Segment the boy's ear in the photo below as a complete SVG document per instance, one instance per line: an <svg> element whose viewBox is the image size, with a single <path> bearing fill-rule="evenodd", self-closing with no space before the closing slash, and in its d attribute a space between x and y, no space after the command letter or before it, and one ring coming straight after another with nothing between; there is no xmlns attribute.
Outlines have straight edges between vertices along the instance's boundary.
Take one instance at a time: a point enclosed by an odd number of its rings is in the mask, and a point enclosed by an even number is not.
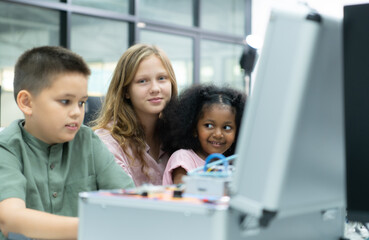
<svg viewBox="0 0 369 240"><path fill-rule="evenodd" d="M18 93L17 98L17 102L18 106L22 112L26 115L30 116L32 113L32 97L31 93L26 90L22 90Z"/></svg>

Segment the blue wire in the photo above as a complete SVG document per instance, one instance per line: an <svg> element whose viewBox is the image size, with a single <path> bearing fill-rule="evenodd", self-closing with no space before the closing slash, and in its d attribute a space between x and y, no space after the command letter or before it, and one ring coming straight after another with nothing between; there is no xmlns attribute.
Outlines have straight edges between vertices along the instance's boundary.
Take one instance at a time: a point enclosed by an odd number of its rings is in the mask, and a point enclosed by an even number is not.
<svg viewBox="0 0 369 240"><path fill-rule="evenodd" d="M208 166L207 166L212 159L217 158L221 160L223 160L224 164L225 170L227 170L228 164L228 162L224 162L225 156L222 154L218 153L215 153L208 155L206 159L205 160L204 171L205 173L208 169Z"/></svg>
<svg viewBox="0 0 369 240"><path fill-rule="evenodd" d="M220 164L224 162L229 162L229 161L234 159L238 156L234 154L235 155L232 155L223 159L218 160L211 163L208 163L207 166L208 167L214 166ZM199 167L197 168L192 170L187 173L187 175L193 175L197 172L204 169L204 167Z"/></svg>

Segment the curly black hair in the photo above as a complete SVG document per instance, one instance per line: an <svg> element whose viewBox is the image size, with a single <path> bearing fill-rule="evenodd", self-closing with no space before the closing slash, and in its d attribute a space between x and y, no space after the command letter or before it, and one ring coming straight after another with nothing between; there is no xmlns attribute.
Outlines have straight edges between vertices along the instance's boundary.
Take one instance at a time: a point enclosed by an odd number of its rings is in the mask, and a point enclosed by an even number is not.
<svg viewBox="0 0 369 240"><path fill-rule="evenodd" d="M202 117L204 109L214 104L219 104L219 103L231 106L235 111L235 118L237 127L236 132L235 139L237 139L240 127L242 117L246 102L246 94L231 87L221 87L213 85L196 84L198 85L193 85L183 91L177 99L173 99L162 112L162 119L165 126L162 130L163 147L165 151L171 154L177 150L182 149L191 149L196 151L202 148L197 137L194 136L198 120ZM229 149L223 154L226 156L234 155L236 140Z"/></svg>

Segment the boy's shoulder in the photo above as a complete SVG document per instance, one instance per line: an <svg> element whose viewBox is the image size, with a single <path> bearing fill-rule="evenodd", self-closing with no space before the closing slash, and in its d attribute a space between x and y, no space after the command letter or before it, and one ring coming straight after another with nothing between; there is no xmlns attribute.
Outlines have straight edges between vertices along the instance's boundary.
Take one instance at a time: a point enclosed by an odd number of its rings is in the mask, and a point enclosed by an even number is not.
<svg viewBox="0 0 369 240"><path fill-rule="evenodd" d="M0 154L4 159L5 155L9 157L12 156L16 159L20 159L21 157L23 147L24 149L25 143L22 132L21 125L23 121L24 120L14 120L10 125L3 129L0 133Z"/></svg>
<svg viewBox="0 0 369 240"><path fill-rule="evenodd" d="M71 147L76 145L83 146L99 144L100 139L96 135L91 128L85 125L81 125L80 129L79 130L75 136L74 139L69 142L69 145L71 145Z"/></svg>
<svg viewBox="0 0 369 240"><path fill-rule="evenodd" d="M77 138L89 138L94 137L94 134L91 128L85 125L81 125L80 129L79 130L76 135Z"/></svg>
<svg viewBox="0 0 369 240"><path fill-rule="evenodd" d="M22 133L20 125L23 120L14 120L8 127L2 128L2 130L0 132L0 144L3 145L10 144L10 145L15 141L20 141L18 140L22 139Z"/></svg>

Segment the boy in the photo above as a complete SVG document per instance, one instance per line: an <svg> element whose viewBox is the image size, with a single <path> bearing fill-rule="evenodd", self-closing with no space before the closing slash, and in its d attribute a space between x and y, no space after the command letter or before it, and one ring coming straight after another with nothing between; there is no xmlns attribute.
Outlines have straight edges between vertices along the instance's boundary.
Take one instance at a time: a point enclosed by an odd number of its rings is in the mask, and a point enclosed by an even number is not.
<svg viewBox="0 0 369 240"><path fill-rule="evenodd" d="M14 95L19 108L24 114L24 120L17 120L0 133L0 239L4 239L10 233L18 233L31 238L52 239L76 239L78 230L77 206L78 206L78 192L105 189L129 188L134 187L133 181L115 162L113 156L90 129L82 124L84 116L84 104L87 99L87 86L90 70L81 57L64 48L45 46L26 51L19 59L15 67L14 86Z"/></svg>

